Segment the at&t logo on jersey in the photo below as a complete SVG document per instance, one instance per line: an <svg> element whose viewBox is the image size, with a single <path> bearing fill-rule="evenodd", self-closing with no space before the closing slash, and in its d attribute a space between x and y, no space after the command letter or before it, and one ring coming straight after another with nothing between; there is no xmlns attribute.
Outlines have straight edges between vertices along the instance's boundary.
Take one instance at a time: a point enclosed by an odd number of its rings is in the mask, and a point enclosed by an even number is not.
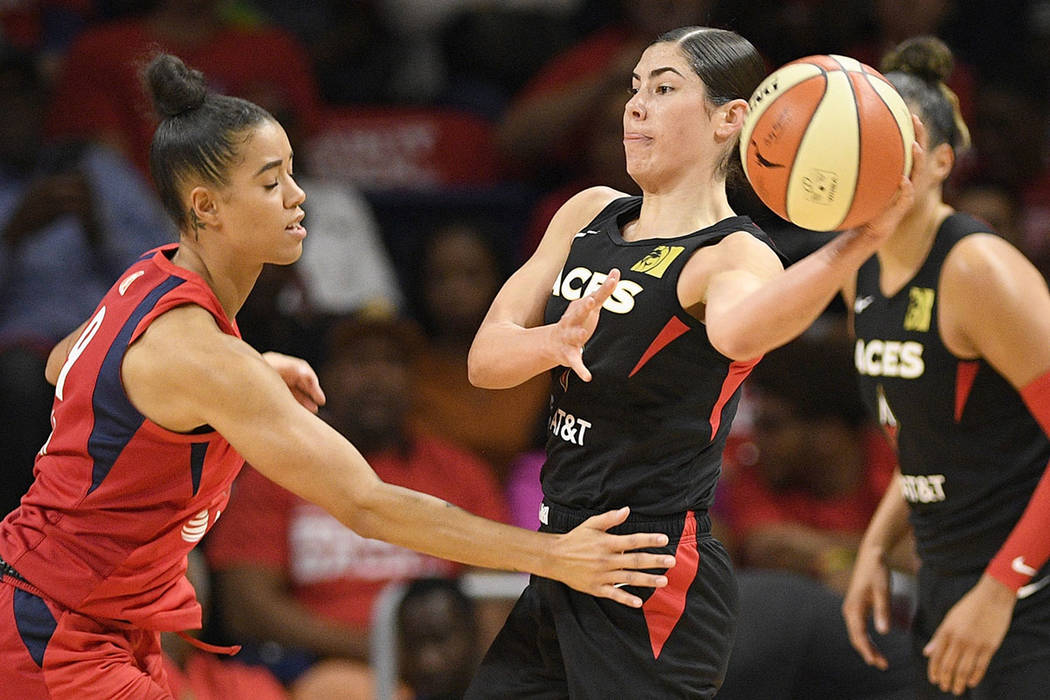
<svg viewBox="0 0 1050 700"><path fill-rule="evenodd" d="M946 497L944 489L945 477L942 473L931 475L902 475L902 492L904 497L908 502L926 504L944 501Z"/></svg>
<svg viewBox="0 0 1050 700"><path fill-rule="evenodd" d="M591 422L577 417L559 409L552 413L548 423L548 427L552 435L572 444L583 446L587 430L593 426Z"/></svg>
<svg viewBox="0 0 1050 700"><path fill-rule="evenodd" d="M577 267L567 272L559 273L552 290L553 295L571 301L579 299L597 290L608 277L605 273L595 272L583 267ZM621 279L609 298L605 301L602 308L610 312L620 314L628 314L634 307L634 297L643 291L643 287L634 281Z"/></svg>
<svg viewBox="0 0 1050 700"><path fill-rule="evenodd" d="M855 346L855 367L860 374L869 376L900 377L906 379L914 379L923 375L925 368L922 355L924 348L921 343L914 341L887 341L875 339L868 340L858 339Z"/></svg>
<svg viewBox="0 0 1050 700"><path fill-rule="evenodd" d="M190 543L195 543L201 540L207 531L209 522L209 510L203 509L185 523L182 529L181 534L183 540Z"/></svg>

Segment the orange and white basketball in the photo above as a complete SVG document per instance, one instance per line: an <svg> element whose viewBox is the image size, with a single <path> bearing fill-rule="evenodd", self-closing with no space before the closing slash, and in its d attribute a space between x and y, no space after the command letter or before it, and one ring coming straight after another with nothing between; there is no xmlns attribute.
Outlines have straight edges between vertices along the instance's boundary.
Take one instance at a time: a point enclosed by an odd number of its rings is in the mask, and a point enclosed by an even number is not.
<svg viewBox="0 0 1050 700"><path fill-rule="evenodd" d="M793 61L773 72L758 87L749 100L750 109L742 130L740 145L745 174L760 199L778 215L803 228L820 231L840 230L864 224L887 206L897 189L902 175L910 172L914 131L908 107L892 85L876 70L854 59L836 55L816 55Z"/></svg>

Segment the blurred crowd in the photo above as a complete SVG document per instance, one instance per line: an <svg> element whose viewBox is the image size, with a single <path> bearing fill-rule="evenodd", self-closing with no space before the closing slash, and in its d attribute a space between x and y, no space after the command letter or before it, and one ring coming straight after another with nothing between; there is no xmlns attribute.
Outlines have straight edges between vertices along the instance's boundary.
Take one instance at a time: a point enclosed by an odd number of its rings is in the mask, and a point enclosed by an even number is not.
<svg viewBox="0 0 1050 700"><path fill-rule="evenodd" d="M0 4L0 509L12 510L31 480L33 456L47 437L52 391L42 377L48 348L82 322L117 275L143 251L174 239L145 167L154 124L137 73L150 51L163 48L203 71L219 90L255 101L281 120L296 151L295 176L307 193L304 256L295 266L267 269L237 321L254 347L302 356L316 366L329 399L322 415L362 451L383 479L438 495L477 514L535 528L547 399L545 378L501 392L476 389L467 380L466 357L474 332L505 276L534 249L551 215L573 192L596 183L636 192L624 169L620 121L633 66L643 47L667 28L700 23L734 29L756 44L771 68L811 53L844 53L877 67L882 51L909 36L935 33L950 44L958 60L950 80L973 132L973 145L946 186L948 202L985 220L1050 275L1050 0L312 0L11 0ZM838 609L857 544L895 465L892 451L862 411L851 374L844 310L836 301L809 334L764 359L750 381L730 445L713 517L741 572L742 625L722 697L899 697L910 680L905 637L885 639L895 671L881 674L864 666L848 646ZM389 584L411 581L397 612L402 698L457 698L506 609L504 600L470 597L455 583L463 568L358 536L318 509L247 469L191 572L211 603L206 639L246 645L232 664L170 639L171 674L201 699L230 681L245 697L354 698L373 694L370 636L375 600ZM742 188L733 204L764 227L789 257L800 258L831 235L800 230L778 219ZM907 623L912 553L900 551L896 584L900 625ZM765 663L762 679L741 671Z"/></svg>

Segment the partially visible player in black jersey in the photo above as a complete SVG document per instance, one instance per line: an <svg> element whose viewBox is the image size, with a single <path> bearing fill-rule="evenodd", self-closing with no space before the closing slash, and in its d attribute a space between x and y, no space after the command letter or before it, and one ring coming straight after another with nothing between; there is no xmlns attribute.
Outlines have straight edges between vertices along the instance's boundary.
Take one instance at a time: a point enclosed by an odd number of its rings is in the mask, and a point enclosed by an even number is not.
<svg viewBox="0 0 1050 700"><path fill-rule="evenodd" d="M882 70L926 125L926 163L915 175L915 203L885 245L858 272L855 285L846 290L856 332L855 361L865 402L898 445L900 468L864 536L843 608L852 643L868 663L885 668L886 662L864 630L867 616L873 610L877 630L888 629L887 571L882 558L912 522L922 566L919 573L919 606L913 629L915 652L927 679L918 679L921 698L966 693L973 698L1046 698L1050 682L1050 477L1046 476L1050 447L1050 296L1042 277L1021 253L979 221L955 211L942 200L942 186L969 137L954 97L943 82L951 68L951 53L941 41L927 37L906 41L887 57Z"/></svg>
<svg viewBox="0 0 1050 700"><path fill-rule="evenodd" d="M644 600L641 609L622 610L541 577L534 577L484 660L467 697L711 698L722 682L735 628L736 588L724 547L711 536L707 513L720 470L722 448L736 410L740 384L763 353L795 337L813 321L863 261L873 253L911 202L911 183L903 177L900 201L871 225L836 236L826 247L785 271L770 241L748 218L735 215L727 200L726 181L751 93L764 76L764 63L752 45L733 32L688 26L664 34L646 49L635 68L624 116L624 142L628 172L644 193L636 198L601 186L578 193L557 212L535 254L506 282L477 333L468 361L473 383L492 388L512 386L549 371L552 388L540 524L544 531L561 532L611 504L630 504L632 517L618 529L628 532L643 528L668 533L676 564L659 594L628 588Z"/></svg>

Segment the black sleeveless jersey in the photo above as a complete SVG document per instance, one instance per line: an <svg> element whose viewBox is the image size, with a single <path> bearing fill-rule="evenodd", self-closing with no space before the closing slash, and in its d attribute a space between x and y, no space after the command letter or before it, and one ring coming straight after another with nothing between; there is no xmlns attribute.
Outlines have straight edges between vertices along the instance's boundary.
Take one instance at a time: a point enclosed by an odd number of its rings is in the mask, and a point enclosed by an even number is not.
<svg viewBox="0 0 1050 700"><path fill-rule="evenodd" d="M674 238L625 241L620 234L623 225L639 216L641 196L615 199L577 234L546 306L545 322L556 323L571 302L599 287L610 269L619 268L622 277L611 297L605 302L594 334L584 347L583 360L592 374L592 382L584 382L571 370L561 366L552 370L551 412L548 420L547 460L540 475L546 502L564 507L597 512L630 504L633 515L659 516L707 508L712 500L725 440L737 407L740 385L754 364L733 361L713 349L703 324L683 309L677 297L677 283L683 267L695 251L737 231L746 231L773 247L771 240L746 217L731 217L702 230Z"/></svg>
<svg viewBox="0 0 1050 700"><path fill-rule="evenodd" d="M922 562L944 572L973 572L982 570L994 556L1021 515L1050 458L1050 443L1014 388L985 361L957 359L944 345L938 329L938 289L942 263L956 243L969 234L988 230L988 226L957 212L943 221L927 258L915 275L896 295L886 299L880 292L880 264L874 255L858 271L855 305L855 361L864 402L897 445L904 490Z"/></svg>

